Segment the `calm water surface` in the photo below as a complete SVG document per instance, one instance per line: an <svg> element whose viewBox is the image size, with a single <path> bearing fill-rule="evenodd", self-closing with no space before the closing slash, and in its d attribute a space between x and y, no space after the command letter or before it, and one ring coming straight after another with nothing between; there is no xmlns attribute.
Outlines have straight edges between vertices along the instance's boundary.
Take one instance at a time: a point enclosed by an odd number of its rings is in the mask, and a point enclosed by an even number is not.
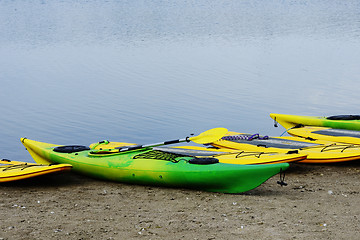
<svg viewBox="0 0 360 240"><path fill-rule="evenodd" d="M284 1L269 0L229 1L192 0L186 1L135 0L123 1L35 1L27 2L16 0L12 1L0 1L0 157L16 160L32 161L20 142L20 137L61 144L88 144L102 140L134 142L145 144L184 137L191 133L198 133L214 127L225 127L231 130L277 136L284 132L284 128L274 128L269 112L281 113L311 115L359 114L360 66L360 2L356 0Z"/></svg>

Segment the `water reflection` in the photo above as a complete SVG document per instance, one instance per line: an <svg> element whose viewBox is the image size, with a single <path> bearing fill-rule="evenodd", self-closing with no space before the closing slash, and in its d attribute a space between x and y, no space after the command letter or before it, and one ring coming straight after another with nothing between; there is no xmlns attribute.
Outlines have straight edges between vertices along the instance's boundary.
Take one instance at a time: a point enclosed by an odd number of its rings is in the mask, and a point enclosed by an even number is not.
<svg viewBox="0 0 360 240"><path fill-rule="evenodd" d="M264 1L260 0L236 1L211 1L207 0L193 1L165 1L159 0L151 1L141 0L119 1L45 1L36 3L19 1L2 1L0 5L1 34L0 39L1 43L15 43L20 44L27 43L36 45L53 44L101 44L105 43L128 44L132 42L153 41L181 41L185 39L200 40L221 40L230 42L247 40L256 41L291 35L315 38L357 38L359 34L359 16L360 4L357 0L349 1L334 0L312 1L282 1L276 0Z"/></svg>
<svg viewBox="0 0 360 240"><path fill-rule="evenodd" d="M0 123L0 157L17 160L30 159L18 140L24 136L35 139L62 144L87 144L104 139L143 143L157 142L181 137L192 132L198 133L214 127L222 126L243 132L281 135L282 129L272 129L272 121L268 116L270 112L312 115L331 115L349 113L356 114L360 72L358 64L360 59L360 26L359 1L218 1L134 1L44 1L37 3L18 1L0 1L0 108L2 112Z"/></svg>

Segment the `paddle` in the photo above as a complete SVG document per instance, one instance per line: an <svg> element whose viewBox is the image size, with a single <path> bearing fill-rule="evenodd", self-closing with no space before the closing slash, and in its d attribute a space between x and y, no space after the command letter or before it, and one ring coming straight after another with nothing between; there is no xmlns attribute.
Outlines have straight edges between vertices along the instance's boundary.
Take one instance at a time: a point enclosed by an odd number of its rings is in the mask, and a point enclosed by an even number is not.
<svg viewBox="0 0 360 240"><path fill-rule="evenodd" d="M188 142L192 141L199 144L204 144L213 142L218 140L225 135L228 131L226 128L213 128L202 133L197 136L191 137L187 137L183 139L172 140L159 143L150 144L144 145L140 145L125 147L119 147L115 148L120 150L118 151L121 152L133 150L150 147L155 147L165 145L174 144L184 142Z"/></svg>

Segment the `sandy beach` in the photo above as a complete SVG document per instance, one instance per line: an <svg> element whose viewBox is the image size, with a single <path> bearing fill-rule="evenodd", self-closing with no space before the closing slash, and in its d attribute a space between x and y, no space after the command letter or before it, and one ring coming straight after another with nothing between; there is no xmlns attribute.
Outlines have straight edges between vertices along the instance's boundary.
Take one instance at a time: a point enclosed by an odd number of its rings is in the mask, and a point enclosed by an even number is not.
<svg viewBox="0 0 360 240"><path fill-rule="evenodd" d="M16 182L1 184L0 202L1 216L0 239L168 239L336 239L357 239L360 232L360 185L360 161L322 165L292 164L286 175L287 187L278 186L279 174L272 178L257 188L242 194L230 194L214 193L182 189L174 189L132 185L97 180L78 175L71 172L57 175L52 175Z"/></svg>

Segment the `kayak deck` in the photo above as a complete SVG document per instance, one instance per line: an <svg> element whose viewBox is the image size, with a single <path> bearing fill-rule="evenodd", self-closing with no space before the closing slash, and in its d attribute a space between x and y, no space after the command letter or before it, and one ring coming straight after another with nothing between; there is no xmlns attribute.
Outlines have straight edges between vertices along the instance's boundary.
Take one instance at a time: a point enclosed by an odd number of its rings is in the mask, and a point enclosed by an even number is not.
<svg viewBox="0 0 360 240"><path fill-rule="evenodd" d="M247 151L280 152L279 153L293 152L295 151L302 154L307 154L307 158L298 162L305 163L323 163L338 162L351 161L360 159L360 145L343 144L331 141L319 140L307 140L303 138L295 137L275 137L261 136L257 134L252 135L234 132L230 132L221 139L211 144L216 147L221 148L218 150L233 149ZM289 131L289 133L296 130L295 128Z"/></svg>

